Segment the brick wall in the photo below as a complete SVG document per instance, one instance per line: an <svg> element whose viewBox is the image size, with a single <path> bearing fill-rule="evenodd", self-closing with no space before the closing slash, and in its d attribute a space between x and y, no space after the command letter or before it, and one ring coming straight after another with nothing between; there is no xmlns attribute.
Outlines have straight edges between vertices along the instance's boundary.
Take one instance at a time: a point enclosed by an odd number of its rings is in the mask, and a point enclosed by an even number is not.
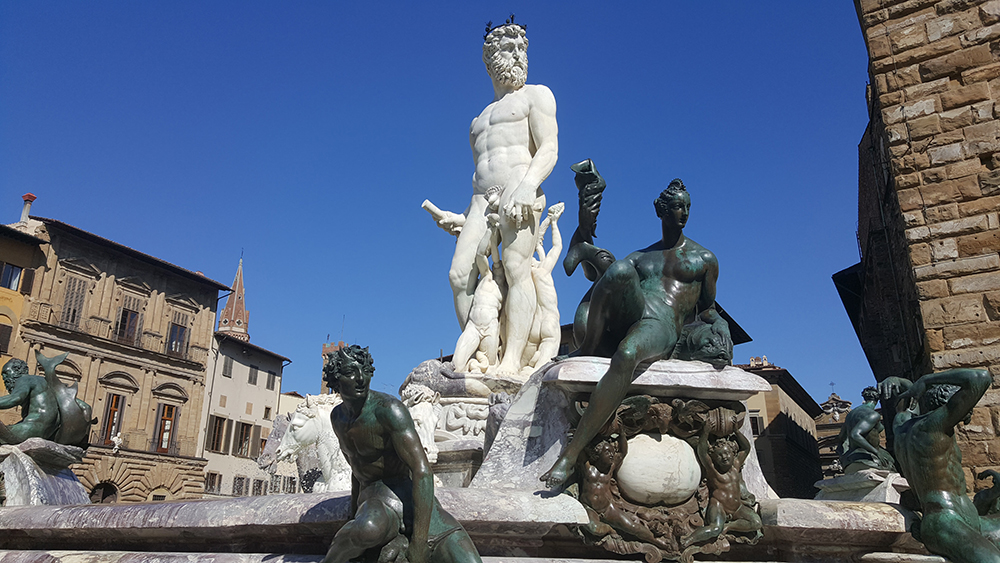
<svg viewBox="0 0 1000 563"><path fill-rule="evenodd" d="M919 311L909 315L922 331L920 368L925 372L957 367L989 368L995 379L1000 378L1000 125L1000 109L995 102L1000 94L1000 0L855 0L870 59L870 105L877 135L888 147L889 198L895 198L899 213L886 228L904 233L909 263L895 274L897 283L914 291ZM975 410L973 423L960 431L968 482L972 484L971 471L1000 466L1000 391L994 386Z"/></svg>

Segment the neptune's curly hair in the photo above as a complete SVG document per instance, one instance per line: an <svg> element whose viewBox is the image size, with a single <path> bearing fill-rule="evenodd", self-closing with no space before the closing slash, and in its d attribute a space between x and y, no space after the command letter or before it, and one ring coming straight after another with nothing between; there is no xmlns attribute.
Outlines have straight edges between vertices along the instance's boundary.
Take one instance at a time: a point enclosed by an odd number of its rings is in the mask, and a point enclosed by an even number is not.
<svg viewBox="0 0 1000 563"><path fill-rule="evenodd" d="M346 347L342 347L332 353L327 354L325 364L323 367L324 381L328 383L333 390L338 391L336 381L336 377L342 368L353 364L357 364L363 372L373 376L375 369L373 363L373 359L369 352L368 346L363 348L357 345L351 345Z"/></svg>

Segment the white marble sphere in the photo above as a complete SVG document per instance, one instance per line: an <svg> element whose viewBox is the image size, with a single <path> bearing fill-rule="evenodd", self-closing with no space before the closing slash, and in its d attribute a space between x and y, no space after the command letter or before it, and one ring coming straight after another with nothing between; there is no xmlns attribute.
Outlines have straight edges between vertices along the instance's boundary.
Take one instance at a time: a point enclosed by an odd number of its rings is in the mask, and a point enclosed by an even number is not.
<svg viewBox="0 0 1000 563"><path fill-rule="evenodd" d="M684 441L672 436L655 434L639 434L628 440L628 452L617 472L616 478L622 493L634 502L650 505L656 504L675 505L686 501L696 492L701 480L701 468L692 447Z"/></svg>

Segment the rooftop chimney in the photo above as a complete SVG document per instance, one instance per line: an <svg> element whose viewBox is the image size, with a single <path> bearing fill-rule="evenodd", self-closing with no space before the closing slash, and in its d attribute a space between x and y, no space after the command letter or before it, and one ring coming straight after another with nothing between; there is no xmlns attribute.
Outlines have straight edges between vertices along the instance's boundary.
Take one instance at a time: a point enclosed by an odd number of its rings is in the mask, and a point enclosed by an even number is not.
<svg viewBox="0 0 1000 563"><path fill-rule="evenodd" d="M29 220L29 212L32 204L36 197L33 193L25 193L22 197L24 203L23 206L20 219L20 222L25 223Z"/></svg>

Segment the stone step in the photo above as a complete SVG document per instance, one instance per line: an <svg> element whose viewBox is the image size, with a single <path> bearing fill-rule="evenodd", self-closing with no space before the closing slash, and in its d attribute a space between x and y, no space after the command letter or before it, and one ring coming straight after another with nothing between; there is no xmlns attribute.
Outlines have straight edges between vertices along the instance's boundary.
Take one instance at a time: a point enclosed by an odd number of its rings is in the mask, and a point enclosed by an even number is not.
<svg viewBox="0 0 1000 563"><path fill-rule="evenodd" d="M49 563L290 563L320 563L322 555L289 555L258 553L251 554L219 553L143 552L109 551L0 551L0 563L31 563L42 561ZM517 557L482 557L483 563L620 563L620 560L602 559L564 559ZM925 563L925 559L898 559L888 560L874 559L870 561L899 563L918 562ZM926 559L926 563L937 563L945 560L938 558ZM756 561L754 562L728 562L731 563L778 563L770 561Z"/></svg>
<svg viewBox="0 0 1000 563"><path fill-rule="evenodd" d="M322 560L322 555L290 555L259 553L193 553L171 552L95 551L56 550L52 551L15 551L0 551L0 563L26 563L44 560L48 563L144 563L148 562L167 563L317 563ZM947 559L937 556L882 552L864 554L859 560L864 563L948 563ZM617 560L595 558L591 559L574 558L570 559L561 559L526 557L487 557L482 558L484 563L613 563ZM730 562L731 563L777 563L772 561Z"/></svg>
<svg viewBox="0 0 1000 563"><path fill-rule="evenodd" d="M924 555L900 553L880 552L878 553L871 553L861 556L859 560L864 563L949 563L949 561L943 557L934 555Z"/></svg>

